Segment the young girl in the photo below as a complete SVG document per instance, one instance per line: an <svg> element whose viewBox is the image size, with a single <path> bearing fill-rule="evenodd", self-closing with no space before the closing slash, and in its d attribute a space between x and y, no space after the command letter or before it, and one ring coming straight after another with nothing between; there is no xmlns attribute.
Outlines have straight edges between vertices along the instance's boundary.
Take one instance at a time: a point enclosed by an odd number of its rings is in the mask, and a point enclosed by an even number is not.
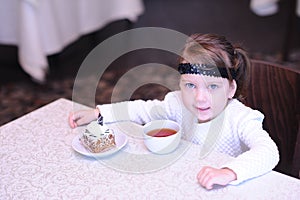
<svg viewBox="0 0 300 200"><path fill-rule="evenodd" d="M211 34L195 34L188 39L182 53L178 70L181 75L180 84L180 91L169 92L163 101L155 100L144 101L140 100L124 102L113 104L99 105L96 109L76 111L70 114L69 123L72 128L85 124L100 118L105 123L128 120L141 124L158 119L168 119L176 121L181 124L184 138L198 144L202 149L202 154L207 154L212 149L216 150L234 157L234 159L218 169L208 166L201 168L197 176L198 181L204 188L211 189L215 183L219 185L236 184L271 171L279 161L279 154L276 146L266 131L262 129L263 114L244 105L239 101L245 89L250 61L242 48L234 47L224 37Z"/></svg>

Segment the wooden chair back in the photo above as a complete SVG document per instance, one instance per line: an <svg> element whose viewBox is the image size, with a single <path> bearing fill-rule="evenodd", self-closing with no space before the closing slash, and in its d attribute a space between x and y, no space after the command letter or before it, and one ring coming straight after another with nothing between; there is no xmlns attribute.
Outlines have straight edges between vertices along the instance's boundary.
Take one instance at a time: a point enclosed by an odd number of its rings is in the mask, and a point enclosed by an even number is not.
<svg viewBox="0 0 300 200"><path fill-rule="evenodd" d="M265 115L265 119L263 125L277 145L280 153L280 161L275 170L295 177L299 177L300 163L300 86L300 70L294 69L264 61L252 60L252 64L250 70L250 81L245 102L249 106L260 111Z"/></svg>

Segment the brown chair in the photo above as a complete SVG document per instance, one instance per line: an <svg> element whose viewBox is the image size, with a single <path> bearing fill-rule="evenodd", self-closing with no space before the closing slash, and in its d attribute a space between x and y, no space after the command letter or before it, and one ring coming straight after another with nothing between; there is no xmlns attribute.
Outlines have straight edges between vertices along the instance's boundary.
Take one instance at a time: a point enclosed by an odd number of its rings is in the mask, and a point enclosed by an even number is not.
<svg viewBox="0 0 300 200"><path fill-rule="evenodd" d="M280 153L280 161L275 170L295 177L299 177L300 163L300 94L300 70L288 68L280 65L267 62L264 61L252 60L252 64L250 70L250 82L245 100L246 105L261 111L265 115L265 119L263 125L277 145Z"/></svg>

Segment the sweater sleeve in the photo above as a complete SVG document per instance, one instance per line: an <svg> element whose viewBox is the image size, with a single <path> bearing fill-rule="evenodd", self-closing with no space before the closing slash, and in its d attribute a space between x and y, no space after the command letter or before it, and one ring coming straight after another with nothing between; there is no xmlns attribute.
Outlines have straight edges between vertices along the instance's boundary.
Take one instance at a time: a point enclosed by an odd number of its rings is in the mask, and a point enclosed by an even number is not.
<svg viewBox="0 0 300 200"><path fill-rule="evenodd" d="M104 123L110 123L124 121L131 121L139 124L143 124L149 122L153 120L162 119L168 119L176 121L180 121L181 116L180 108L180 101L178 92L169 92L163 101L157 100L150 100L146 101L142 100L128 101L118 103L110 104L98 105L97 107L100 111L104 119Z"/></svg>
<svg viewBox="0 0 300 200"><path fill-rule="evenodd" d="M240 140L243 144L247 146L249 150L243 153L221 167L227 167L231 169L235 172L237 176L237 180L230 183L234 185L238 184L248 179L256 177L264 174L272 170L277 164L279 160L279 153L276 145L267 132L262 128L263 114L255 110L250 109L242 115L239 119L236 124Z"/></svg>

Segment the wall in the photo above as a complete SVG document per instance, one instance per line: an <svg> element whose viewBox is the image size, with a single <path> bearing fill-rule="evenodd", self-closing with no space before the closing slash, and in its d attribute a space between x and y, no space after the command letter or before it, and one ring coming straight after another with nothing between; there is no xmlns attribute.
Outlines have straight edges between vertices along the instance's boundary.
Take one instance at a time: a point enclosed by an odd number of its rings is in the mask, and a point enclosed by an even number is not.
<svg viewBox="0 0 300 200"><path fill-rule="evenodd" d="M246 0L233 0L219 1L197 0L144 0L145 6L145 12L139 19L136 24L131 24L126 20L113 23L103 29L85 36L67 47L59 54L49 56L50 68L50 74L55 74L55 69L66 68L66 74L70 68L75 72L80 65L87 53L96 45L112 35L124 30L131 28L152 26L169 28L179 31L188 35L195 32L208 33L215 33L224 35L234 43L239 43L248 50L250 54L269 54L273 55L286 53L288 49L300 47L299 36L299 27L295 27L295 23L300 26L299 18L290 24L289 15L292 4L296 0L281 0L279 4L280 11L273 16L262 17L258 16L251 11L249 7L250 1ZM6 46L0 45L0 75L1 81L16 79L27 77L18 64L17 57L17 48L13 46ZM134 54L128 55L116 62L116 66L125 65L131 66L147 62L158 62L170 64L174 57L165 53L148 50L141 52L137 52ZM292 30L289 34L288 30ZM140 60L136 61L137 57Z"/></svg>

